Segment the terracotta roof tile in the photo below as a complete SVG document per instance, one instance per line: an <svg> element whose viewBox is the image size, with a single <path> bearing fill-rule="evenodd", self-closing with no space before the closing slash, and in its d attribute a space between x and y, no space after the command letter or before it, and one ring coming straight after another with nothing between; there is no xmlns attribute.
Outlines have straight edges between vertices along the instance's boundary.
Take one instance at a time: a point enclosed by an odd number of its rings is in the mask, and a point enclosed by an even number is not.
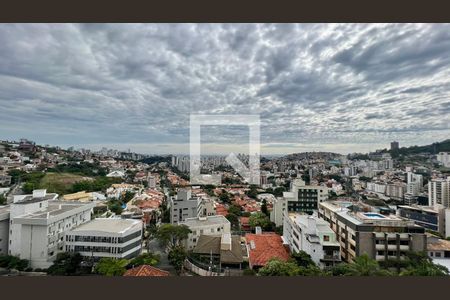
<svg viewBox="0 0 450 300"><path fill-rule="evenodd" d="M157 276L170 276L170 273L166 271L159 269L149 265L142 265L137 267L127 270L123 276L132 276L143 277L152 276L150 277Z"/></svg>
<svg viewBox="0 0 450 300"><path fill-rule="evenodd" d="M287 261L290 257L289 253L284 246L282 241L281 236L275 233L264 233L260 234L246 234L245 236L247 243L249 247L249 260L251 266L263 266L272 258L278 258L282 260ZM253 249L252 244L255 244Z"/></svg>

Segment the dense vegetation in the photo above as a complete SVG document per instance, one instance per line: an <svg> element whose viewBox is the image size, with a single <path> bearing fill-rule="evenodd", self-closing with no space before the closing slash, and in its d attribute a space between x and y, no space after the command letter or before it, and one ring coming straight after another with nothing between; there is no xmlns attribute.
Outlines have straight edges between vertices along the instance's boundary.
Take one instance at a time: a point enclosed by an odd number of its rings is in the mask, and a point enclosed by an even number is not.
<svg viewBox="0 0 450 300"><path fill-rule="evenodd" d="M120 276L124 274L127 269L143 265L157 265L159 262L159 256L149 253L142 254L131 260L123 259L101 258L93 269L93 262L88 259L84 260L82 256L78 253L72 253L64 252L58 254L56 259L53 264L46 271L48 275L57 276L77 276L88 275L93 273L106 276Z"/></svg>
<svg viewBox="0 0 450 300"><path fill-rule="evenodd" d="M18 257L10 255L0 255L0 268L5 268L9 270L11 269L15 269L21 271L23 271L27 269L29 265L29 261L25 259L21 259Z"/></svg>
<svg viewBox="0 0 450 300"><path fill-rule="evenodd" d="M258 275L263 276L361 276L449 276L449 270L441 265L434 264L425 252L409 252L405 260L379 262L370 258L366 255L359 256L351 263L340 263L330 268L323 270L318 268L307 253L302 251L299 253L293 254L290 260L286 262L275 258L270 260L264 267L259 270Z"/></svg>

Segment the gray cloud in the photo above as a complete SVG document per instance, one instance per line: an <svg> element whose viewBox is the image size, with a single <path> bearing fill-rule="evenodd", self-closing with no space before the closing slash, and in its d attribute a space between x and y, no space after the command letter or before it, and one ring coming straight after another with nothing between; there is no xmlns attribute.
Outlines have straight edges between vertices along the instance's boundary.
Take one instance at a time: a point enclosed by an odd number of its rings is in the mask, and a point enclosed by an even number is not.
<svg viewBox="0 0 450 300"><path fill-rule="evenodd" d="M214 114L260 114L262 123L261 142L276 152L277 145L302 145L316 149L322 144L328 151L334 146L342 152L347 143L351 152L360 144L361 148L385 146L393 139L400 141L402 145L423 144L450 137L449 113L450 76L450 25L444 24L132 24L1 24L0 31L0 138L28 137L42 143L66 145L95 145L150 144L148 151L167 150L168 145L184 145L189 142L189 115L193 113ZM249 135L245 129L227 128L206 129L205 140L218 143L245 142Z"/></svg>

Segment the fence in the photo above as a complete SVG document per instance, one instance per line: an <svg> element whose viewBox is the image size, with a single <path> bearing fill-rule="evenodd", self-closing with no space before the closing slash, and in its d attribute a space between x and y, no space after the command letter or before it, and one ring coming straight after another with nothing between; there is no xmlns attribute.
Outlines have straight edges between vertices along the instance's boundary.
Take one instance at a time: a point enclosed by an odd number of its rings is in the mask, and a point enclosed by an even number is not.
<svg viewBox="0 0 450 300"><path fill-rule="evenodd" d="M243 274L243 270L237 269L222 268L219 272L215 272L208 267L206 267L206 265L198 263L200 265L197 265L189 260L193 260L190 258L186 259L184 263L184 267L188 270L200 276L242 276Z"/></svg>

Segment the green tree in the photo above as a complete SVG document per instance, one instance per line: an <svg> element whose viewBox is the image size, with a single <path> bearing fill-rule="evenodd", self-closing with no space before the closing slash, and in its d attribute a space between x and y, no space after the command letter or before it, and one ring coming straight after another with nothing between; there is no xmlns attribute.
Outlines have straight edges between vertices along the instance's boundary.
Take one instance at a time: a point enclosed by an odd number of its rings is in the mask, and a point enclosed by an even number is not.
<svg viewBox="0 0 450 300"><path fill-rule="evenodd" d="M28 268L29 262L29 261L25 259L21 259L18 257L10 255L0 255L0 267L2 268L11 269L15 269L21 271L23 271Z"/></svg>
<svg viewBox="0 0 450 300"><path fill-rule="evenodd" d="M223 202L224 203L230 203L231 201L231 199L228 193L224 190L222 190L222 192L219 197L219 200Z"/></svg>
<svg viewBox="0 0 450 300"><path fill-rule="evenodd" d="M27 182L23 184L21 188L24 193L26 194L30 194L32 193L34 189L38 189L38 186L35 186L35 184L30 182Z"/></svg>
<svg viewBox="0 0 450 300"><path fill-rule="evenodd" d="M261 211L262 213L269 217L269 213L267 205L267 203L266 199L264 199L262 200Z"/></svg>
<svg viewBox="0 0 450 300"><path fill-rule="evenodd" d="M283 261L278 258L273 258L268 261L266 265L260 269L259 268L258 274L262 276L296 276L300 274L300 269L297 265L297 264L291 261L286 261L288 262Z"/></svg>
<svg viewBox="0 0 450 300"><path fill-rule="evenodd" d="M258 194L257 187L253 185L251 185L249 190L247 192L246 190L246 195L251 198L256 199Z"/></svg>
<svg viewBox="0 0 450 300"><path fill-rule="evenodd" d="M7 199L4 194L1 194L0 197L0 205L5 205L7 201Z"/></svg>
<svg viewBox="0 0 450 300"><path fill-rule="evenodd" d="M388 276L393 274L387 270L382 269L377 261L372 259L366 254L360 256L355 258L353 262L348 264L342 264L337 266L338 269L336 271L332 271L333 274L348 276Z"/></svg>
<svg viewBox="0 0 450 300"><path fill-rule="evenodd" d="M298 266L301 267L315 266L315 264L310 255L304 251L301 251L297 253L293 253L291 256Z"/></svg>
<svg viewBox="0 0 450 300"><path fill-rule="evenodd" d="M266 230L271 228L271 224L270 220L267 215L266 215L261 212L257 212L255 213L250 215L249 222L250 226L253 228L260 226L261 228Z"/></svg>
<svg viewBox="0 0 450 300"><path fill-rule="evenodd" d="M163 224L158 229L155 236L159 241L159 242L170 250L176 246L180 246L182 241L186 239L191 231L186 225Z"/></svg>
<svg viewBox="0 0 450 300"><path fill-rule="evenodd" d="M117 200L111 200L110 202L109 200L108 208L117 215L120 215L122 213L123 209L121 203Z"/></svg>
<svg viewBox="0 0 450 300"><path fill-rule="evenodd" d="M8 175L11 176L11 183L13 184L17 184L19 182L19 178L21 178L27 174L26 172L21 170L15 169L8 171Z"/></svg>
<svg viewBox="0 0 450 300"><path fill-rule="evenodd" d="M274 196L278 197L282 197L283 195L284 190L285 192L285 188L283 187L279 187L275 188L273 193L274 195Z"/></svg>
<svg viewBox="0 0 450 300"><path fill-rule="evenodd" d="M90 268L85 268L81 267L82 257L79 253L72 253L64 252L58 254L52 266L47 269L47 274L54 276L68 276L85 275L90 273Z"/></svg>
<svg viewBox="0 0 450 300"><path fill-rule="evenodd" d="M406 260L408 264L405 271L400 272L400 276L444 276L449 275L449 271L446 267L436 264L434 264L431 258L429 258L426 252L409 252L406 254L407 258Z"/></svg>
<svg viewBox="0 0 450 300"><path fill-rule="evenodd" d="M136 267L142 265L149 265L154 266L158 264L160 260L160 256L156 254L150 253L144 253L140 255L133 259L129 262L129 266Z"/></svg>
<svg viewBox="0 0 450 300"><path fill-rule="evenodd" d="M168 254L168 259L170 264L173 265L177 272L180 272L182 268L185 258L186 260L187 254L185 250L181 245L177 245L170 250Z"/></svg>
<svg viewBox="0 0 450 300"><path fill-rule="evenodd" d="M241 207L236 205L231 205L228 209L228 213L233 214L237 216L240 216L242 213Z"/></svg>
<svg viewBox="0 0 450 300"><path fill-rule="evenodd" d="M237 230L235 229L239 229L239 220L238 216L232 213L228 213L228 216L227 214L226 218L231 224L232 229Z"/></svg>
<svg viewBox="0 0 450 300"><path fill-rule="evenodd" d="M95 267L95 272L102 275L107 276L120 276L124 274L126 270L126 266L129 264L128 260L124 259L102 258L100 260Z"/></svg>

